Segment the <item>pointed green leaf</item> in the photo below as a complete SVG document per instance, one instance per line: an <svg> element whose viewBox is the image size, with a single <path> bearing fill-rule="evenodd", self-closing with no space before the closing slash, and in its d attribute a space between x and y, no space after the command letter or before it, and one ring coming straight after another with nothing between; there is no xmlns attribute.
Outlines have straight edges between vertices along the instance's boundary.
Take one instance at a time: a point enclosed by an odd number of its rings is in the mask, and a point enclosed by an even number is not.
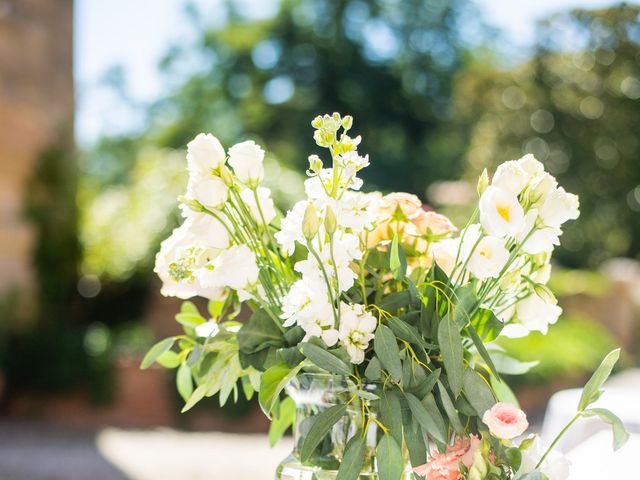
<svg viewBox="0 0 640 480"><path fill-rule="evenodd" d="M496 339L502 330L504 326L503 322L499 320L493 312L489 309L479 308L473 315L470 321L470 323L480 338L485 342L490 342Z"/></svg>
<svg viewBox="0 0 640 480"><path fill-rule="evenodd" d="M397 317L389 317L386 321L388 325L396 336L401 339L418 346L425 347L426 343L419 333L417 329Z"/></svg>
<svg viewBox="0 0 640 480"><path fill-rule="evenodd" d="M388 428L391 434L399 445L402 445L402 415L400 398L398 392L394 389L388 389L383 391L380 397L379 407L380 409L380 419L384 425Z"/></svg>
<svg viewBox="0 0 640 480"><path fill-rule="evenodd" d="M285 364L276 364L268 369L262 374L259 395L259 403L266 416L269 417L271 411L275 405L278 399L280 394L290 379L294 377L302 366L298 366L292 369Z"/></svg>
<svg viewBox="0 0 640 480"><path fill-rule="evenodd" d="M240 350L246 354L256 353L271 346L280 347L285 346L284 341L283 334L270 316L262 309L256 311L244 325L240 329L237 334L237 338Z"/></svg>
<svg viewBox="0 0 640 480"><path fill-rule="evenodd" d="M399 350L396 337L390 329L381 323L376 330L374 341L374 350L383 367L388 371L394 381L399 382L402 377L402 369Z"/></svg>
<svg viewBox="0 0 640 480"><path fill-rule="evenodd" d="M419 398L423 398L431 392L436 384L439 378L441 373L441 369L439 368L432 372L416 387L411 391Z"/></svg>
<svg viewBox="0 0 640 480"><path fill-rule="evenodd" d="M321 347L311 343L304 343L302 346L302 353L312 362L318 367L327 371L327 372L339 375L350 376L353 372L350 366L337 357Z"/></svg>
<svg viewBox="0 0 640 480"><path fill-rule="evenodd" d="M608 354L603 360L583 389L578 407L578 411L582 411L597 400L603 392L600 388L609 376L620 355L620 349L615 349Z"/></svg>
<svg viewBox="0 0 640 480"><path fill-rule="evenodd" d="M402 452L400 447L392 435L388 434L384 434L378 443L376 450L377 464L377 472L380 480L399 480L404 470L404 465Z"/></svg>
<svg viewBox="0 0 640 480"><path fill-rule="evenodd" d="M380 362L377 357L373 357L369 362L365 370L365 375L368 380L372 381L376 381L380 379L381 375L381 366Z"/></svg>
<svg viewBox="0 0 640 480"><path fill-rule="evenodd" d="M630 436L623 423L615 414L608 410L603 408L590 408L583 412L583 416L598 416L603 421L611 425L613 434L613 446L614 450L618 450L620 448L629 440Z"/></svg>
<svg viewBox="0 0 640 480"><path fill-rule="evenodd" d="M492 407L496 402L490 387L481 375L471 369L466 368L464 371L463 381L464 385L464 390L466 398L476 412L478 416L482 417L484 413Z"/></svg>
<svg viewBox="0 0 640 480"><path fill-rule="evenodd" d="M195 389L182 409L181 412L184 413L189 410L197 403L204 398L205 394L207 393L208 387L206 384L202 384Z"/></svg>
<svg viewBox="0 0 640 480"><path fill-rule="evenodd" d="M342 404L340 405L335 405L324 411L313 418L313 422L306 436L303 440L300 449L300 457L302 462L309 460L313 452L323 439L327 435L331 429L340 419L345 413L347 405Z"/></svg>
<svg viewBox="0 0 640 480"><path fill-rule="evenodd" d="M296 409L295 402L290 397L286 397L280 404L276 414L273 415L268 434L268 436L270 447L274 447L282 437L288 428L292 426L295 421L296 415Z"/></svg>
<svg viewBox="0 0 640 480"><path fill-rule="evenodd" d="M366 447L365 442L365 438L359 429L354 436L347 442L344 453L336 478L336 480L358 480L364 461Z"/></svg>
<svg viewBox="0 0 640 480"><path fill-rule="evenodd" d="M427 410L420 400L410 393L405 393L404 395L411 411L420 425L433 439L443 443L447 441L445 437L440 430L439 426Z"/></svg>
<svg viewBox="0 0 640 480"><path fill-rule="evenodd" d="M440 323L438 330L438 341L441 351L443 357L444 365L452 392L456 398L459 395L463 387L463 370L464 370L462 341L457 325L451 319L450 315L447 315Z"/></svg>
<svg viewBox="0 0 640 480"><path fill-rule="evenodd" d="M406 258L401 246L400 247L398 237L399 236L395 235L392 241L390 252L390 256L389 263L390 269L395 279L400 281L404 280L407 266Z"/></svg>
<svg viewBox="0 0 640 480"><path fill-rule="evenodd" d="M503 381L498 379L494 376L490 374L490 383L493 390L498 400L499 401L509 403L519 408L519 403L515 395L507 383Z"/></svg>
<svg viewBox="0 0 640 480"><path fill-rule="evenodd" d="M471 338L480 356L485 362L487 366L493 375L500 379L500 375L495 366L492 359L485 346L484 343L475 330L473 326L469 325L466 330Z"/></svg>
<svg viewBox="0 0 640 480"><path fill-rule="evenodd" d="M185 402L190 398L193 392L193 385L191 371L187 363L183 361L177 371L176 378L176 383L177 389L179 393Z"/></svg>
<svg viewBox="0 0 640 480"><path fill-rule="evenodd" d="M464 430L457 411L443 383L439 381L437 383L440 396L442 404L444 408L446 414L449 419L451 425L458 434L461 435L463 434Z"/></svg>
<svg viewBox="0 0 640 480"><path fill-rule="evenodd" d="M162 355L166 352L170 350L173 345L175 341L175 337L171 337L160 341L154 345L150 349L142 360L140 368L142 369L146 369L150 366Z"/></svg>

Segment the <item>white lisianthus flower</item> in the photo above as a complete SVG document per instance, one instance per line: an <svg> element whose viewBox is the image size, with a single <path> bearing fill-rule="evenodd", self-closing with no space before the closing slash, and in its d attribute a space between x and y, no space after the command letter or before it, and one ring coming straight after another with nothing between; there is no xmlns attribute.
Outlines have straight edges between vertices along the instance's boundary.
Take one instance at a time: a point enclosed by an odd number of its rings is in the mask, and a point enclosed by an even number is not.
<svg viewBox="0 0 640 480"><path fill-rule="evenodd" d="M514 236L522 229L524 222L524 211L518 200L517 196L510 192L506 191L494 186L489 186L480 199L480 221L486 232L490 235L501 238L505 236Z"/></svg>
<svg viewBox="0 0 640 480"><path fill-rule="evenodd" d="M342 301L340 308L340 318L339 337L341 343L346 349L353 364L359 364L363 362L364 358L364 353L370 342L374 337L374 332L377 325L377 321L375 317L364 309L364 305L348 305Z"/></svg>
<svg viewBox="0 0 640 480"><path fill-rule="evenodd" d="M530 209L525 216L523 227L515 236L516 240L522 243L521 248L525 253L533 255L553 250L554 246L560 245L559 237L562 233L561 229L556 227L548 227L542 226L536 227L536 221L538 218L538 211L535 209Z"/></svg>
<svg viewBox="0 0 640 480"><path fill-rule="evenodd" d="M533 293L516 304L516 314L517 318L522 325L530 331L538 331L544 334L548 333L548 325L556 323L562 311L560 307L543 299L535 293Z"/></svg>
<svg viewBox="0 0 640 480"><path fill-rule="evenodd" d="M186 223L190 232L197 240L200 245L216 249L226 249L229 245L229 235L227 230L221 222L210 214L188 210L186 213L187 217Z"/></svg>
<svg viewBox="0 0 640 480"><path fill-rule="evenodd" d="M530 180L529 175L521 166L519 162L514 160L510 160L499 165L492 179L492 185L517 196L520 193Z"/></svg>
<svg viewBox="0 0 640 480"><path fill-rule="evenodd" d="M542 163L536 159L533 154L527 154L520 158L517 162L520 167L527 173L530 178L536 177L544 172L544 167Z"/></svg>
<svg viewBox="0 0 640 480"><path fill-rule="evenodd" d="M188 170L191 176L203 176L210 175L212 170L219 168L225 161L225 153L221 144L217 138L211 134L199 133L187 146L188 153L187 154Z"/></svg>
<svg viewBox="0 0 640 480"><path fill-rule="evenodd" d="M498 276L506 264L509 258L509 252L506 248L502 239L490 236L484 236L478 243L475 249L471 253L467 265L468 271L481 281Z"/></svg>
<svg viewBox="0 0 640 480"><path fill-rule="evenodd" d="M252 141L245 141L232 146L229 150L229 162L239 180L254 189L262 180L264 176L264 168L263 164L264 158L264 150Z"/></svg>
<svg viewBox="0 0 640 480"><path fill-rule="evenodd" d="M433 259L442 270L449 276L450 276L456 264L456 257L458 253L458 249L460 244L458 239L446 239L430 245L430 253Z"/></svg>
<svg viewBox="0 0 640 480"><path fill-rule="evenodd" d="M294 253L296 240L301 244L305 244L305 240L302 233L302 226L304 215L309 202L303 200L296 203L291 210L288 211L286 215L282 220L280 230L274 234L276 240L290 256Z"/></svg>
<svg viewBox="0 0 640 480"><path fill-rule="evenodd" d="M579 218L579 200L577 196L566 192L561 186L547 195L540 209L540 215L545 225L552 227L558 227L567 221Z"/></svg>
<svg viewBox="0 0 640 480"><path fill-rule="evenodd" d="M237 245L223 251L214 259L209 268L202 271L202 284L220 287L228 287L238 291L250 290L257 282L259 271L254 253L245 245Z"/></svg>
<svg viewBox="0 0 640 480"><path fill-rule="evenodd" d="M546 263L546 264L537 270L534 271L531 275L531 279L538 283L542 284L546 284L549 280L551 275L551 270L552 268L550 263Z"/></svg>
<svg viewBox="0 0 640 480"><path fill-rule="evenodd" d="M539 469L550 480L564 480L569 479L571 463L567 458L556 450L552 450L542 463ZM529 473L535 469L538 463L549 447L544 445L538 436L536 436L530 446L522 451L522 459L520 468L518 472L518 476Z"/></svg>
<svg viewBox="0 0 640 480"><path fill-rule="evenodd" d="M255 190L249 189L243 189L240 194L240 196L249 209L254 219L261 225L263 220L268 224L275 218L276 212L273 200L271 198L271 190L265 187L259 187ZM259 208L255 198L257 193L259 201Z"/></svg>
<svg viewBox="0 0 640 480"><path fill-rule="evenodd" d="M226 291L218 286L204 286L199 279L199 272L216 253L215 251L199 246L191 230L191 223L187 221L173 231L172 235L161 243L160 250L156 255L154 271L162 281L161 294L165 296L173 296L183 299L199 296L214 300L224 299Z"/></svg>
<svg viewBox="0 0 640 480"><path fill-rule="evenodd" d="M557 180L553 176L546 172L543 172L533 179L530 185L530 189L529 198L537 205L541 204L546 199L547 195L555 190L558 185Z"/></svg>
<svg viewBox="0 0 640 480"><path fill-rule="evenodd" d="M186 197L191 200L195 200L208 209L215 209L222 205L228 198L228 189L221 178L213 176L191 176L188 181Z"/></svg>

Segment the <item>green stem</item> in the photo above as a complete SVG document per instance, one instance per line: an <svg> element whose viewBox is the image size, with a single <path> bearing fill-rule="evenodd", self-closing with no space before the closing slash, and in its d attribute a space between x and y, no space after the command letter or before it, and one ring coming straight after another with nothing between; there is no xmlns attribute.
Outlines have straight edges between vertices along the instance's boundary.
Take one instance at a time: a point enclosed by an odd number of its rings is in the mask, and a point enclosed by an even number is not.
<svg viewBox="0 0 640 480"><path fill-rule="evenodd" d="M336 326L339 324L337 308L335 298L333 294L330 281L327 273L323 263L316 251L313 247L312 242L308 240L307 245L309 251L315 259L322 273L324 278L327 285L328 291L332 306L332 310Z"/></svg>
<svg viewBox="0 0 640 480"><path fill-rule="evenodd" d="M553 449L557 443L561 438L567 431L581 416L581 412L578 412L564 428L560 432L555 438L549 447L541 458L536 465L534 469L538 469L544 461L548 455Z"/></svg>

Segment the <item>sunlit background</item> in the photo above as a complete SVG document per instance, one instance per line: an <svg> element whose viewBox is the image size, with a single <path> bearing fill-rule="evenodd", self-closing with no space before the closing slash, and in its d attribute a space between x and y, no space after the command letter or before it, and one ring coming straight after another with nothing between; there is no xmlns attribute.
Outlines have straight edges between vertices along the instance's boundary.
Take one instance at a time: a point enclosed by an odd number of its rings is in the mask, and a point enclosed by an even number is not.
<svg viewBox="0 0 640 480"><path fill-rule="evenodd" d="M640 7L637 1L618 4L605 0L227 0L49 0L0 0L0 478L9 480L70 479L266 479L289 448L288 442L271 452L261 435L268 424L253 402L219 408L213 399L183 416L171 373L158 369L139 371L140 358L155 339L178 330L173 318L179 303L162 297L151 268L159 243L178 223L177 201L185 186L185 145L198 131L212 132L226 144L253 137L268 151L267 181L283 211L299 197L308 153L316 153L310 121L316 114L336 111L352 115L372 164L364 176L369 189L411 191L461 223L475 200L474 178L486 167L533 152L568 190L580 195L582 216L566 229L551 285L566 313L548 335L501 342L510 355L524 361L543 359L528 374L508 378L537 429L563 415L562 401L547 409L552 393L580 385L615 344L624 347L622 369L612 383L622 392L617 400L628 410L626 424L640 434L640 348ZM590 457L589 447L586 442L575 449L574 460Z"/></svg>

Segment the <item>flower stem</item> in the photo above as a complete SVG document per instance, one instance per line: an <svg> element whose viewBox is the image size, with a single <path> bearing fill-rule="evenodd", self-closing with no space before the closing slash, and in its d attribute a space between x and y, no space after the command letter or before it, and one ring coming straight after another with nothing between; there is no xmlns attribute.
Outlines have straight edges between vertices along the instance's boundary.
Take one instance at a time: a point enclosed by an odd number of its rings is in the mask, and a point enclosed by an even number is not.
<svg viewBox="0 0 640 480"><path fill-rule="evenodd" d="M539 468L544 461L548 455L553 449L557 443L561 438L567 431L581 416L581 412L578 412L564 428L560 432L555 438L549 447L540 459L536 465L535 469Z"/></svg>

